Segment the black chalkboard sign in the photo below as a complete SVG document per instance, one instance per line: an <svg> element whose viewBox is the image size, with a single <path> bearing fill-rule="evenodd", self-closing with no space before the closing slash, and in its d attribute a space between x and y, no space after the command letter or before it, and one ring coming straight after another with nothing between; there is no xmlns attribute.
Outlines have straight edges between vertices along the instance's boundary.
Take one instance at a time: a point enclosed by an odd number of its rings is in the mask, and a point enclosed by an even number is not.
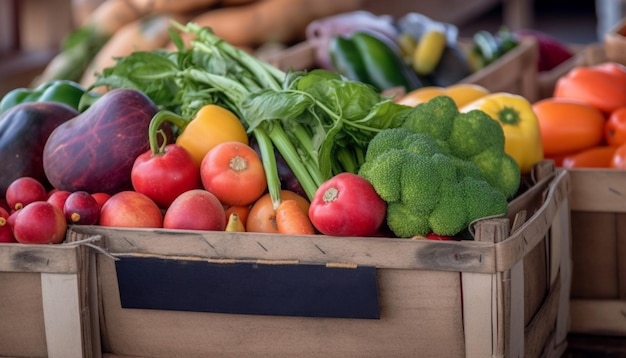
<svg viewBox="0 0 626 358"><path fill-rule="evenodd" d="M196 260L180 260L138 257L124 257L116 262L116 267L122 308L149 309L240 314L379 319L379 310L376 273L375 267L345 268L314 264L265 264L244 262L236 263L219 263Z"/></svg>

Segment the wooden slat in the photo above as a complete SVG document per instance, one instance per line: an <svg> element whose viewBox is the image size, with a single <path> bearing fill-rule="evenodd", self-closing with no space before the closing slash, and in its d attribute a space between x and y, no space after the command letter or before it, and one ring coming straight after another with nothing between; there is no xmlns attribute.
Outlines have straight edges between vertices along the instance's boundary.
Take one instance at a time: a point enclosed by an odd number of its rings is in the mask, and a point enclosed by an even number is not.
<svg viewBox="0 0 626 358"><path fill-rule="evenodd" d="M615 239L617 248L615 256L618 258L617 263L617 277L618 297L623 300L626 300L626 260L623 258L626 258L626 214L616 214L616 235Z"/></svg>
<svg viewBox="0 0 626 358"><path fill-rule="evenodd" d="M81 322L82 311L79 302L79 297L86 293L79 291L78 278L78 274L67 274L41 273L41 284L48 357L52 358L83 357L83 332Z"/></svg>
<svg viewBox="0 0 626 358"><path fill-rule="evenodd" d="M505 346L505 334L509 331L505 328L508 320L505 316L507 312L506 306L511 303L504 300L502 293L508 289L501 286L510 284L510 281L504 282L501 273L487 274L478 274L462 272L463 301L463 313L465 333L466 357L476 357L499 356L504 354ZM477 241L499 242L507 238L509 233L508 219L499 219L477 224L475 237Z"/></svg>
<svg viewBox="0 0 626 358"><path fill-rule="evenodd" d="M577 169L575 170L569 170L572 184L572 190L570 194L570 206L572 211L626 212L626 171L622 170L600 169Z"/></svg>
<svg viewBox="0 0 626 358"><path fill-rule="evenodd" d="M96 226L91 227L83 226L69 229L69 234L84 235L99 234L106 238L106 250L113 254L143 254L218 260L224 258L240 260L298 260L303 263L340 263L400 269L424 269L454 271L493 272L495 267L493 244L469 241L457 242L384 238L363 238L329 237L320 235L302 236L293 236L250 233L203 232L141 229L114 229Z"/></svg>
<svg viewBox="0 0 626 358"><path fill-rule="evenodd" d="M622 300L597 300L591 299L587 300L581 299L573 299L570 301L571 313L571 327L570 332L603 335L607 335L626 336L626 301Z"/></svg>
<svg viewBox="0 0 626 358"><path fill-rule="evenodd" d="M564 200L567 200L570 189L570 179L568 173L561 170L555 179L555 185L552 186L547 194L546 203L533 216L536 220L530 219L515 232L506 240L496 245L497 264L496 271L502 272L511 268L515 263L519 261L531 251L543 238L550 228L552 222Z"/></svg>
<svg viewBox="0 0 626 358"><path fill-rule="evenodd" d="M35 245L13 244L3 244L0 254L0 272L31 272L54 273L78 273L78 248L74 245L57 244L53 245Z"/></svg>

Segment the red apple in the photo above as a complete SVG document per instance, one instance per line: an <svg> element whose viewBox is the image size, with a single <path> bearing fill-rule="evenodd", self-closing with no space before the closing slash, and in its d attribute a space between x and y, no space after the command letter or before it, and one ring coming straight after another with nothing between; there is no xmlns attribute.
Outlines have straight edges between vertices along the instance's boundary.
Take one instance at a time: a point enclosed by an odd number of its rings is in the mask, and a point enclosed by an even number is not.
<svg viewBox="0 0 626 358"><path fill-rule="evenodd" d="M16 179L7 187L6 194L6 200L10 207L12 209L16 210L26 206L31 203L37 201L46 201L48 196L47 190L41 182L31 177L21 177Z"/></svg>
<svg viewBox="0 0 626 358"><path fill-rule="evenodd" d="M63 210L65 203L66 199L68 198L71 193L71 192L63 190L56 190L53 192L49 193L48 199L46 201L56 206L60 209Z"/></svg>
<svg viewBox="0 0 626 358"><path fill-rule="evenodd" d="M223 206L217 197L209 191L201 189L194 189L183 193L176 198L168 208L165 214L163 228L175 229L208 230L223 231L226 225L225 212Z"/></svg>
<svg viewBox="0 0 626 358"><path fill-rule="evenodd" d="M87 225L94 225L98 223L100 212L100 206L94 197L89 193L85 191L75 191L68 196L64 204L63 211L68 223L68 224Z"/></svg>
<svg viewBox="0 0 626 358"><path fill-rule="evenodd" d="M100 214L100 225L112 227L132 227L155 228L161 228L163 223L163 216L160 209L154 201L147 196L138 192L132 191L123 191L112 195L105 203L102 208Z"/></svg>
<svg viewBox="0 0 626 358"><path fill-rule="evenodd" d="M13 232L17 241L26 244L55 244L60 243L64 240L67 228L66 219L61 210L54 205L45 201L35 201L23 207L15 219L13 226Z"/></svg>

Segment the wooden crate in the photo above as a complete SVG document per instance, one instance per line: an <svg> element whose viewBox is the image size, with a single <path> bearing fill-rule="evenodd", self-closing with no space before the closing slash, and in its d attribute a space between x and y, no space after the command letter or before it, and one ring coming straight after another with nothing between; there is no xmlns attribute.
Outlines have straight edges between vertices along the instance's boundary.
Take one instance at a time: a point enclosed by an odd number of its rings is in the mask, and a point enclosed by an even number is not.
<svg viewBox="0 0 626 358"><path fill-rule="evenodd" d="M537 100L538 96L537 72L538 48L535 39L523 39L518 46L493 63L463 79L460 83L471 83L483 86L492 92L503 91L522 95L531 101ZM309 42L305 41L265 58L266 61L283 70L303 70L312 69L317 66L314 46Z"/></svg>
<svg viewBox="0 0 626 358"><path fill-rule="evenodd" d="M572 188L570 198L572 225L572 241L573 275L571 302L572 332L589 334L626 336L626 322L623 315L626 310L626 261L622 258L626 257L626 203L623 198L626 191L626 171L606 169L577 169L569 170Z"/></svg>
<svg viewBox="0 0 626 358"><path fill-rule="evenodd" d="M597 64L608 60L607 53L603 44L598 43L582 46L572 46L571 48L576 54L568 60L551 70L538 73L538 78L537 82L538 88L538 99L552 97L556 83L559 78L565 75L576 66L583 66Z"/></svg>
<svg viewBox="0 0 626 358"><path fill-rule="evenodd" d="M620 21L604 35L603 42L605 48L607 59L611 61L617 62L622 64L626 64L626 17Z"/></svg>
<svg viewBox="0 0 626 358"><path fill-rule="evenodd" d="M475 227L475 241L438 241L410 239L329 237L321 235L301 236L173 230L107 228L98 226L73 226L68 232L69 242L101 235L102 248L115 258L94 253L95 269L90 276L97 284L99 315L104 357L284 357L340 356L348 357L560 357L566 346L570 276L569 212L569 175L545 162L536 170L538 182L511 202L507 217L479 221Z"/></svg>
<svg viewBox="0 0 626 358"><path fill-rule="evenodd" d="M0 244L0 313L0 357L25 357L76 358L99 356L100 348L99 327L91 323L97 323L97 313L89 310L95 303L88 301L94 297L89 294L87 274L87 252L89 248L83 243L44 245Z"/></svg>

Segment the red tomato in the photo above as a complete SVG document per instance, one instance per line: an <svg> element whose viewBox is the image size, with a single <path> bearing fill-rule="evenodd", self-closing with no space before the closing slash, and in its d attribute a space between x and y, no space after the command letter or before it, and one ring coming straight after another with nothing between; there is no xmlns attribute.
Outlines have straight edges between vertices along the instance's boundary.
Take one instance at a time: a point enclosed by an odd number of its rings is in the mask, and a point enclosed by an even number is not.
<svg viewBox="0 0 626 358"><path fill-rule="evenodd" d="M311 202L309 209L309 217L317 230L326 235L339 236L374 236L384 221L386 213L386 202L382 200L373 187L367 180L355 174L345 172L336 175L320 185Z"/></svg>
<svg viewBox="0 0 626 358"><path fill-rule="evenodd" d="M218 144L208 151L201 162L200 171L202 184L206 190L214 194L224 205L231 206L249 205L262 196L267 188L266 174L260 156L247 144L235 141L229 141Z"/></svg>
<svg viewBox="0 0 626 358"><path fill-rule="evenodd" d="M176 144L170 144L164 147L163 153L154 155L151 150L149 150L137 157L134 163L131 173L131 179L133 187L136 191L147 196L155 202L160 208L166 208L181 194L189 190L201 188L199 167L186 149L181 146Z"/></svg>
<svg viewBox="0 0 626 358"><path fill-rule="evenodd" d="M605 139L608 145L620 145L626 143L626 107L621 107L611 113L608 119L605 124Z"/></svg>
<svg viewBox="0 0 626 358"><path fill-rule="evenodd" d="M594 66L579 66L572 69L565 75L559 78L556 83L553 95L558 98L564 98L578 100L582 101L606 113L609 113L622 106L626 106L626 67L620 64L611 62L599 64Z"/></svg>

